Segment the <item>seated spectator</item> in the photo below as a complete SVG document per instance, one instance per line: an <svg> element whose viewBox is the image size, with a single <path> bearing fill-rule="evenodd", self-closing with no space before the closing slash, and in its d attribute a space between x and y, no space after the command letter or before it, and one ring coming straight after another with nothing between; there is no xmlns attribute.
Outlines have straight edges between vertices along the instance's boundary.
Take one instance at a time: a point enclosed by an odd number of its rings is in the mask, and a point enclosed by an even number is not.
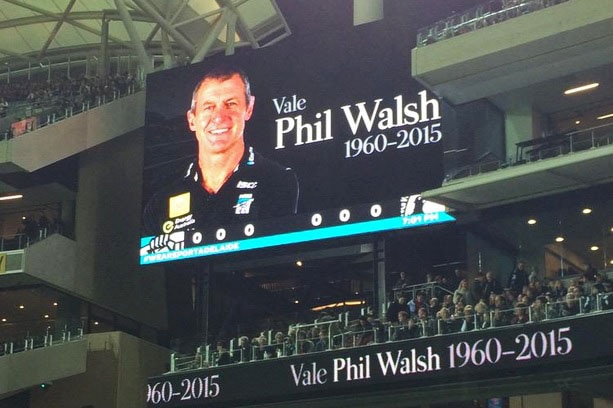
<svg viewBox="0 0 613 408"><path fill-rule="evenodd" d="M274 346L274 356L279 357L287 355L286 352L286 346L287 340L283 332L276 332L275 334L273 348Z"/></svg>
<svg viewBox="0 0 613 408"><path fill-rule="evenodd" d="M433 335L437 332L436 329L436 324L434 320L430 318L428 311L426 307L422 307L417 311L417 316L416 323L418 323L420 334L422 336L429 336Z"/></svg>
<svg viewBox="0 0 613 408"><path fill-rule="evenodd" d="M491 319L491 327L498 327L507 326L510 322L510 318L507 311L497 308L493 310L493 315Z"/></svg>
<svg viewBox="0 0 613 408"><path fill-rule="evenodd" d="M453 298L451 294L447 294L443 297L443 301L441 305L441 308L446 308L451 316L455 313L455 305L453 301Z"/></svg>
<svg viewBox="0 0 613 408"><path fill-rule="evenodd" d="M435 316L441 308L439 300L437 297L433 297L429 299L428 303L429 307L428 306L429 315L431 316Z"/></svg>
<svg viewBox="0 0 613 408"><path fill-rule="evenodd" d="M489 310L488 306L485 301L481 300L474 307L476 326L478 328L484 328L489 327Z"/></svg>
<svg viewBox="0 0 613 408"><path fill-rule="evenodd" d="M385 327L380 320L375 318L372 314L367 314L367 320L373 329L374 333L374 342L379 343L385 341L386 337L386 332Z"/></svg>
<svg viewBox="0 0 613 408"><path fill-rule="evenodd" d="M442 307L436 315L437 333L440 334L448 334L453 332L454 323L451 319L451 315L446 307Z"/></svg>
<svg viewBox="0 0 613 408"><path fill-rule="evenodd" d="M352 326L352 330L355 334L354 339L354 346L363 346L368 345L374 342L374 332L372 327L368 321L367 316L360 316L356 322Z"/></svg>
<svg viewBox="0 0 613 408"><path fill-rule="evenodd" d="M237 362L247 362L252 360L252 348L248 336L241 336L239 339L238 346L234 354L234 360Z"/></svg>
<svg viewBox="0 0 613 408"><path fill-rule="evenodd" d="M415 298L408 302L408 306L410 315L412 316L416 316L419 309L423 307L427 307L427 306L425 302L425 297L424 293L420 292L418 292L415 296Z"/></svg>
<svg viewBox="0 0 613 408"><path fill-rule="evenodd" d="M474 330L475 326L475 322L473 306L471 305L467 305L464 309L464 314L460 330L462 332L470 331Z"/></svg>
<svg viewBox="0 0 613 408"><path fill-rule="evenodd" d="M297 343L298 347L297 354L304 354L312 352L314 350L314 346L313 342L306 337L306 333L304 330L300 330L296 333L298 338Z"/></svg>
<svg viewBox="0 0 613 408"><path fill-rule="evenodd" d="M319 337L317 340L314 344L314 351L324 351L329 350L331 349L331 345L329 335L327 330L326 329L322 329L319 333Z"/></svg>
<svg viewBox="0 0 613 408"><path fill-rule="evenodd" d="M511 318L511 324L523 324L529 322L529 317L527 305L523 303L517 303L514 309L513 315Z"/></svg>
<svg viewBox="0 0 613 408"><path fill-rule="evenodd" d="M221 341L217 341L217 357L215 363L217 366L230 364L231 362L231 357L225 345L225 342Z"/></svg>
<svg viewBox="0 0 613 408"><path fill-rule="evenodd" d="M406 296L404 293L400 292L396 294L397 298L395 301L390 304L387 310L386 315L386 320L392 324L398 323L398 313L401 311L405 311L409 312L406 300Z"/></svg>
<svg viewBox="0 0 613 408"><path fill-rule="evenodd" d="M600 295L604 290L604 286L601 284L592 285L590 294L582 299L583 305L582 309L584 313L587 313L599 310L599 306L602 307L602 305L599 305L598 299Z"/></svg>
<svg viewBox="0 0 613 408"><path fill-rule="evenodd" d="M563 317L575 315L579 313L579 297L573 292L569 290L561 307L561 316Z"/></svg>
<svg viewBox="0 0 613 408"><path fill-rule="evenodd" d="M531 307L531 317L533 322L538 322L542 321L546 319L546 310L547 298L544 296L538 296L532 304Z"/></svg>
<svg viewBox="0 0 613 408"><path fill-rule="evenodd" d="M416 326L415 321L410 318L409 313L405 311L398 312L398 324L392 327L393 330L392 335L392 341L399 341L419 337L417 324Z"/></svg>

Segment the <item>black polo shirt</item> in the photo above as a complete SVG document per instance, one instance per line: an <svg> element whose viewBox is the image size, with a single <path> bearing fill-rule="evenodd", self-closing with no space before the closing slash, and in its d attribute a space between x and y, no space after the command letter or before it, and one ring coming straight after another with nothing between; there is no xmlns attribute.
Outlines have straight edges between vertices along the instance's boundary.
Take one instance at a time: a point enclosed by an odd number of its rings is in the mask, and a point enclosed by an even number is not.
<svg viewBox="0 0 613 408"><path fill-rule="evenodd" d="M249 146L233 173L217 193L211 194L201 186L202 174L196 162L191 164L182 178L157 192L148 202L143 212L145 233L154 235L167 234L177 231L220 227L230 224L247 222L259 219L296 214L299 190L297 178L293 170L263 157Z"/></svg>

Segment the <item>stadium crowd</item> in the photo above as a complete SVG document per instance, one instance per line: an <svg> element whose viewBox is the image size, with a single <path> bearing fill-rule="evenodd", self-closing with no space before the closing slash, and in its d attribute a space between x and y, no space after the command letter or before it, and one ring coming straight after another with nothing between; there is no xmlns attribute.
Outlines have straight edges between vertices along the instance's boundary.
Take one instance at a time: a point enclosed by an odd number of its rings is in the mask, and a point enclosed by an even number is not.
<svg viewBox="0 0 613 408"><path fill-rule="evenodd" d="M49 81L23 80L19 79L0 84L0 118L10 117L12 122L18 122L24 119L41 115L57 114L62 117L68 110L71 114L85 110L92 106L96 106L133 92L137 84L134 77L129 73L120 75L101 77L91 77L81 76L69 78L64 76L53 78ZM46 117L40 117L35 123L43 123L47 121ZM0 129L3 133L9 131L10 127L5 125L6 129Z"/></svg>
<svg viewBox="0 0 613 408"><path fill-rule="evenodd" d="M471 281L465 276L465 272L458 269L450 276L427 276L427 282L409 286L405 273L401 273L393 289L395 300L389 304L385 313L378 317L371 314L360 315L356 320L348 321L324 312L312 323L302 323L290 325L288 331L265 331L253 337L243 336L228 343L223 340L217 342L216 349L196 358L199 366L219 365L265 359L394 341L513 325L571 316L584 313L613 309L612 282L589 265L585 272L565 281L557 279L546 282L527 272L524 262L520 260L504 286L492 272L477 273Z"/></svg>

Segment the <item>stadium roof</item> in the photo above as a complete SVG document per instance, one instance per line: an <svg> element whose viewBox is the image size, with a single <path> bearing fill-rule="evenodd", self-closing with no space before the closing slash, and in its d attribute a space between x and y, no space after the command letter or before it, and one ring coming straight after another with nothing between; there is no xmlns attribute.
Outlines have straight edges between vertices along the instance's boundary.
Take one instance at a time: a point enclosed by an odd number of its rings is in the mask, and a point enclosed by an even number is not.
<svg viewBox="0 0 613 408"><path fill-rule="evenodd" d="M261 47L279 40L290 34L289 28L277 5L275 0L47 0L0 0L0 73L5 75L10 72L14 74L35 68L42 69L67 63L78 64L105 54L109 57L130 55L144 61L169 64L173 61L194 62L201 60L209 53L223 51L231 55L238 46Z"/></svg>

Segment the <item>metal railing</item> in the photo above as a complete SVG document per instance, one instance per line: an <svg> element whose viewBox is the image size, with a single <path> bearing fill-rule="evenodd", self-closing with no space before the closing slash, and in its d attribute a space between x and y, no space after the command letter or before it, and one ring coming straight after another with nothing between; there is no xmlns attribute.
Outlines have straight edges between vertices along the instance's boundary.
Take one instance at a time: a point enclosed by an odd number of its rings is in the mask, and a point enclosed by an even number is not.
<svg viewBox="0 0 613 408"><path fill-rule="evenodd" d="M490 0L490 1L476 6L463 12L454 14L433 24L418 30L416 42L417 47L423 47L450 38L470 32L539 10L547 8L569 0Z"/></svg>
<svg viewBox="0 0 613 408"><path fill-rule="evenodd" d="M37 117L38 119L36 126L30 129L26 129L25 133L29 133L71 117L116 100L133 94L143 89L143 86L136 84L128 86L125 92L121 92L118 90L114 90L111 96L104 95L98 96L95 99L82 102L63 107L53 107L60 98L52 99L44 102L40 110L39 114L33 114L29 117ZM6 140L13 137L10 129L6 129L0 133L0 140Z"/></svg>
<svg viewBox="0 0 613 408"><path fill-rule="evenodd" d="M535 305L476 312L458 317L411 320L405 324L382 324L378 327L359 329L343 328L342 332L330 335L332 326L328 326L327 346L322 350L313 349L307 352L327 351L344 348L365 347L372 344L401 341L432 336L455 334L469 331L489 329L526 324L537 324L543 321L561 319L593 313L611 313L613 309L613 293L600 293L592 296L586 296ZM219 352L211 352L210 345L197 348L196 354L183 354L175 353L171 354L170 372L189 370L215 366L219 358ZM270 345L271 349L282 350L280 354L271 355L267 358L278 358L298 354L306 354L299 346L310 339L296 337L292 341ZM246 357L243 349L231 349L227 351L230 357L229 364L251 362L266 359L262 357L256 357L253 348L249 351L251 355ZM305 325L296 325L295 328L321 327L322 322ZM338 324L340 320L333 320L324 324ZM403 330L408 332L399 335Z"/></svg>
<svg viewBox="0 0 613 408"><path fill-rule="evenodd" d="M581 130L571 132L551 138L534 139L531 144L531 148L518 146L518 150L515 159L510 158L506 161L495 160L463 166L452 171L445 176L445 182L490 172L514 166L546 159L558 157L579 152L608 146L613 144L613 123L603 125Z"/></svg>
<svg viewBox="0 0 613 408"><path fill-rule="evenodd" d="M64 325L60 332L55 334L51 326L48 326L44 334L32 334L28 332L20 338L0 342L0 356L12 354L52 346L82 339L84 334L83 326L76 328L69 328L68 325Z"/></svg>

